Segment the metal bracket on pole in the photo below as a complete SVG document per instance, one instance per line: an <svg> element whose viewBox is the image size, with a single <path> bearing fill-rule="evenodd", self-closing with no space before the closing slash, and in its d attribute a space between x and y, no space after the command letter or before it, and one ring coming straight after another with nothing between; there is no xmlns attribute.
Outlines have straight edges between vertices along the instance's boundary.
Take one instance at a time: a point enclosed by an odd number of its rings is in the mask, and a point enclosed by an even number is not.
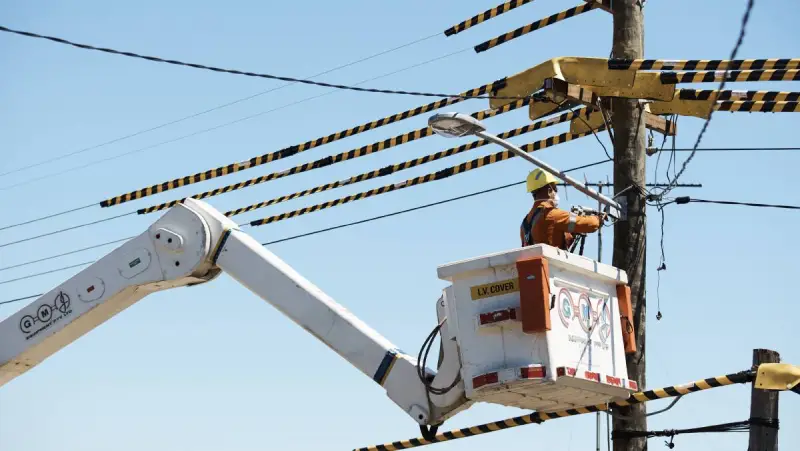
<svg viewBox="0 0 800 451"><path fill-rule="evenodd" d="M589 87L572 83L556 78L546 78L544 82L544 94L557 103L568 101L581 104L598 111L598 106L603 104L603 108L612 116L613 112L610 107L610 102L604 102L608 98L600 95L597 91L603 91L603 88ZM646 105L645 118L646 128L668 136L674 136L677 131L675 123L651 113ZM596 115L593 111L588 118L572 120L571 133L580 133L596 129L606 123L600 111Z"/></svg>
<svg viewBox="0 0 800 451"><path fill-rule="evenodd" d="M623 196L618 201L619 205L620 205L618 221L623 221L627 220L627 216L628 206L627 197Z"/></svg>

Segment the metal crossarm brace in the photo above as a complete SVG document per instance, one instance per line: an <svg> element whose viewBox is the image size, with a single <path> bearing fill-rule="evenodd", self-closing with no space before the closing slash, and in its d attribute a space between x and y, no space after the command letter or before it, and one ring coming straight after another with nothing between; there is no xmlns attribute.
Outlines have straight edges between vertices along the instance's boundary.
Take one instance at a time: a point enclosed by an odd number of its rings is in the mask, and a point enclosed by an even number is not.
<svg viewBox="0 0 800 451"><path fill-rule="evenodd" d="M591 89L581 85L574 84L555 78L549 78L544 81L545 94L551 98L554 102L559 103L566 100L582 104L597 110L602 101L602 97L595 92L593 86ZM675 123L645 111L646 128L668 136L675 136L677 131ZM592 114L585 120L593 130L606 124L601 114ZM583 120L572 120L571 133L589 131ZM605 102L607 111L611 111L609 103Z"/></svg>
<svg viewBox="0 0 800 451"><path fill-rule="evenodd" d="M489 103L493 109L510 102L502 97L524 97L541 89L546 79L553 78L590 88L600 97L620 97L669 102L675 97L676 84L694 82L715 82L724 79L733 82L776 81L800 80L800 69L756 69L724 71L720 70L709 70L675 71L673 67L771 67L792 68L800 66L800 59L782 60L681 60L668 64L661 60L647 60L625 61L602 58L576 57L556 57L506 78L503 85L491 89L492 98ZM543 106L532 106L530 110L542 113ZM663 67L669 67L672 72L658 72Z"/></svg>

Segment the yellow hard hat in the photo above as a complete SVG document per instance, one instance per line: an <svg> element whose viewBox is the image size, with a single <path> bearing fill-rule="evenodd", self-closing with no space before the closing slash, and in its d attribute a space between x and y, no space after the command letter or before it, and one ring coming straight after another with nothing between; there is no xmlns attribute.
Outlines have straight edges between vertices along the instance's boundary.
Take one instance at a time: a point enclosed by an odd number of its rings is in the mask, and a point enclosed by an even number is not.
<svg viewBox="0 0 800 451"><path fill-rule="evenodd" d="M539 168L537 168L529 173L527 180L527 192L532 192L537 190L542 187L552 183L558 183L560 180L551 174Z"/></svg>

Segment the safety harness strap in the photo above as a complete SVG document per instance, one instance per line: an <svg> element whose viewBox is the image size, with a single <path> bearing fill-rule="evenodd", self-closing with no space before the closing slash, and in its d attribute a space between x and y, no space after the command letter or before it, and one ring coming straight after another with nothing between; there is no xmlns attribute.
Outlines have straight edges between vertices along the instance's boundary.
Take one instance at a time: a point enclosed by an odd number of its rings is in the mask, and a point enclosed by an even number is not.
<svg viewBox="0 0 800 451"><path fill-rule="evenodd" d="M532 231L537 221L542 210L542 207L537 207L534 212L529 222L527 216L523 219L522 223L523 233L524 231L525 246L528 246L536 244L533 239Z"/></svg>

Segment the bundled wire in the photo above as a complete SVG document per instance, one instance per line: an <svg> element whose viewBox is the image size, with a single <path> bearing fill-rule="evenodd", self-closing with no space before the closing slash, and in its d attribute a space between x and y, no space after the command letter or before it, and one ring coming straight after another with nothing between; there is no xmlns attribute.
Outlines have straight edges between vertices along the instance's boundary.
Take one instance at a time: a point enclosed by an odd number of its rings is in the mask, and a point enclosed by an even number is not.
<svg viewBox="0 0 800 451"><path fill-rule="evenodd" d="M662 84L694 83L709 82L744 82L767 81L796 81L800 80L800 70L796 69L786 70L781 69L779 70L736 70L727 72L713 71L685 71L665 72L660 75L660 80Z"/></svg>
<svg viewBox="0 0 800 451"><path fill-rule="evenodd" d="M480 53L537 30L590 11L594 9L610 7L610 0L597 0L587 2L552 15L511 31L475 46L475 52Z"/></svg>
<svg viewBox="0 0 800 451"><path fill-rule="evenodd" d="M417 371L419 379L424 386L429 394L440 395L446 394L456 386L461 381L460 373L455 377L451 384L443 388L437 388L432 386L433 377L429 377L426 371L428 357L436 336L441 334L441 329L447 319L446 317L438 324L426 338L420 349L417 360Z"/></svg>
<svg viewBox="0 0 800 451"><path fill-rule="evenodd" d="M752 90L748 91L724 90L725 91L713 90L680 89L678 92L678 98L684 100L699 100L704 101L713 99L716 101L767 101L775 102L786 101L796 101L800 100L800 92L764 91L756 91Z"/></svg>
<svg viewBox="0 0 800 451"><path fill-rule="evenodd" d="M608 61L608 68L612 70L662 71L669 70L688 70L692 71L701 70L707 71L726 70L751 70L774 69L800 69L800 58L786 59L734 59L737 52L733 51L730 60L665 60L643 59L630 60L611 57ZM742 24L743 32L752 3L750 2ZM741 32L740 37L745 33Z"/></svg>
<svg viewBox="0 0 800 451"><path fill-rule="evenodd" d="M260 226L288 219L362 199L419 185L443 179L472 170L516 157L516 154L510 151L503 151L476 159L432 173L407 180L399 183L387 185L334 200L257 220L249 222L250 226ZM521 146L522 150L526 152L536 151L590 135L594 132L592 131L576 134L564 133ZM602 130L604 126L597 129Z"/></svg>
<svg viewBox="0 0 800 451"><path fill-rule="evenodd" d="M506 2L472 17L453 26L444 31L445 36L451 36L457 34L481 23L529 3L534 0L511 0Z"/></svg>
<svg viewBox="0 0 800 451"><path fill-rule="evenodd" d="M612 439L623 438L641 438L668 437L670 442L665 442L666 446L671 449L675 447L673 440L676 435L699 433L714 433L743 432L748 431L752 425L756 425L778 429L779 423L778 419L755 418L750 418L749 420L719 424L694 428L680 429L669 429L658 431L615 430L612 434Z"/></svg>
<svg viewBox="0 0 800 451"><path fill-rule="evenodd" d="M104 200L100 203L101 207L108 207L149 196L188 185L220 177L292 156L298 153L370 130L413 117L463 101L468 97L451 96L447 98L399 113L344 130L297 145L290 146L280 150L235 163L187 176L175 179ZM493 83L481 86L468 91L464 94L480 94L499 89L505 85L505 81L501 80ZM527 100L516 98L515 100Z"/></svg>
<svg viewBox="0 0 800 451"><path fill-rule="evenodd" d="M434 131L429 127L424 127L413 131L344 152L306 163L287 169L211 190L190 196L195 199L204 199L237 190L296 174L328 166L345 161L361 157L375 153L432 135ZM477 119L481 120L505 113L527 105L530 101L526 99L516 101L497 109L489 109L470 114ZM138 214L146 214L169 208L183 201L182 198L138 210Z"/></svg>
<svg viewBox="0 0 800 451"><path fill-rule="evenodd" d="M800 102L794 101L722 101L715 103L714 108L716 111L739 112L781 113L789 113L800 112Z"/></svg>
<svg viewBox="0 0 800 451"><path fill-rule="evenodd" d="M261 243L264 246L272 245L331 231L362 224L407 213L437 206L452 202L469 198L524 184L524 180L490 188L413 207L363 219L338 225L315 230L310 232L299 234ZM43 261L74 253L131 239L134 237L130 237L107 242L57 255L44 258L36 261ZM58 268L53 270L40 273L30 274L23 278L27 279L79 266L87 265L95 262L96 260L77 265ZM571 168L563 171L565 173L571 172L608 163L612 160L602 160L599 161ZM0 302L1 305L20 301L41 296L43 293L32 295ZM9 282L3 280L0 284Z"/></svg>
<svg viewBox="0 0 800 451"><path fill-rule="evenodd" d="M454 147L415 159L377 169L342 180L329 183L247 206L228 211L224 214L230 217L298 198L388 175L465 152L490 144L488 140L477 140L460 146ZM574 118L588 113L587 109L583 108L578 110L564 113L559 116L535 122L525 126L502 133L498 135L501 139L505 139L517 136L554 125L572 120Z"/></svg>

